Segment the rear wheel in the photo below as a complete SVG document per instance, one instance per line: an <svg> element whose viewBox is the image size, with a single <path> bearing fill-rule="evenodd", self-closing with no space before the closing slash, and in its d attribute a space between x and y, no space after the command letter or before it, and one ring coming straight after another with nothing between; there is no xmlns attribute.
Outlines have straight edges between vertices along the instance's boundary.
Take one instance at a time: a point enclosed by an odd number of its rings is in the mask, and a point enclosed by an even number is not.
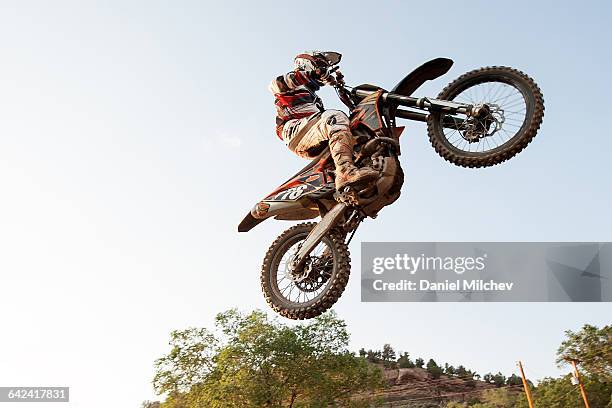
<svg viewBox="0 0 612 408"><path fill-rule="evenodd" d="M438 95L437 99L446 100L483 107L483 114L476 117L456 114L451 115L440 112L430 113L428 120L428 132L430 141L436 152L448 161L460 166L469 167L485 167L495 165L511 158L524 149L536 135L543 119L544 111L544 102L542 94L534 80L525 74L515 69L507 67L486 67L466 73L452 82ZM442 123L449 122L456 124L455 128L444 127Z"/></svg>
<svg viewBox="0 0 612 408"><path fill-rule="evenodd" d="M313 250L306 261L303 270L296 272L292 271L289 267L291 260L316 223L302 223L288 229L276 239L267 252L262 266L261 279L261 287L267 301L274 310L283 316L292 319L307 319L315 317L326 311L339 299L347 284L350 272L350 261L348 248L344 241L344 235L332 232L325 236L319 244Z"/></svg>

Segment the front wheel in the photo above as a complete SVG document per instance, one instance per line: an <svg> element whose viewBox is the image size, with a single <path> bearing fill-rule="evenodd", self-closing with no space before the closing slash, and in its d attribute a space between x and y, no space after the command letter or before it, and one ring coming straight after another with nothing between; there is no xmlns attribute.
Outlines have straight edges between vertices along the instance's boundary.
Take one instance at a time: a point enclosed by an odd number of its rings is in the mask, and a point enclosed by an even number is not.
<svg viewBox="0 0 612 408"><path fill-rule="evenodd" d="M509 67L486 67L466 73L452 82L438 95L437 99L457 102L482 107L482 114L478 117L445 114L441 112L432 112L428 118L428 131L430 142L438 154L448 161L463 167L486 167L498 164L511 158L524 149L536 135L542 122L544 111L544 101L541 91L533 79L520 71ZM451 122L454 127L444 127Z"/></svg>
<svg viewBox="0 0 612 408"><path fill-rule="evenodd" d="M288 229L275 240L267 252L262 266L261 277L261 287L267 302L276 312L289 319L307 319L315 317L326 311L339 299L347 284L350 272L350 255L343 235L332 232L328 233L309 255L302 270L298 271L292 271L289 266L300 245L317 223L302 223Z"/></svg>

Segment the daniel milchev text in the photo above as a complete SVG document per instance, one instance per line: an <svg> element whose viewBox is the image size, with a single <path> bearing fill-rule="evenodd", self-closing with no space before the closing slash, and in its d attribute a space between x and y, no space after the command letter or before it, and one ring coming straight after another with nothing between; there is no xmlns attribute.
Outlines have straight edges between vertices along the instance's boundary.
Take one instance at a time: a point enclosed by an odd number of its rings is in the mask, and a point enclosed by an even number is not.
<svg viewBox="0 0 612 408"><path fill-rule="evenodd" d="M407 279L388 281L384 279L375 279L372 284L375 291L440 291L444 292L461 291L477 292L486 291L511 291L515 282L498 282L493 280L473 279L446 279L439 281L430 278L412 279L418 272L453 272L459 276L471 271L480 272L484 271L486 267L487 253L476 257L426 256L422 254L418 256L412 256L408 254L397 254L393 257L379 257L373 258L372 271L375 275L381 275L387 271L402 271L408 274Z"/></svg>

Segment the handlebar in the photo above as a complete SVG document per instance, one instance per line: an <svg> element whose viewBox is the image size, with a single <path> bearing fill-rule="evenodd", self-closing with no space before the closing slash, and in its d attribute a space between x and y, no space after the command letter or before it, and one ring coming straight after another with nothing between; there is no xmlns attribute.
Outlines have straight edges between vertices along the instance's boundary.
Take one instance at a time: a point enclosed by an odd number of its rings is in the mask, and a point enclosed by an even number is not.
<svg viewBox="0 0 612 408"><path fill-rule="evenodd" d="M417 109L421 109L427 111L441 111L450 114L454 114L458 113L470 116L476 115L475 106L467 104L450 101L439 100L431 98L416 98L384 91L382 95L384 101L394 106L392 112L395 117L417 121L426 122L428 115L424 113L398 109L401 105ZM375 90L354 88L350 91L345 87L344 76L339 70L339 66L334 66L328 72L328 77L325 82L334 87L341 102L351 110L355 108L356 102L353 97L363 98L373 93ZM456 129L460 129L465 119L453 117L444 117L444 127ZM330 74L335 73L335 76Z"/></svg>

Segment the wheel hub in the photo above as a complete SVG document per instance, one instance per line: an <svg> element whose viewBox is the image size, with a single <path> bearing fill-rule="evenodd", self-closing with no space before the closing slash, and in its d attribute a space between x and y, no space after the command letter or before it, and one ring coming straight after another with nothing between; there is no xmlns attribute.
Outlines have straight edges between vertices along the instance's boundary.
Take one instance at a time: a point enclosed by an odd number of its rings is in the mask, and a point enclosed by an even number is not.
<svg viewBox="0 0 612 408"><path fill-rule="evenodd" d="M324 254L323 256L309 256L305 261L303 267L298 270L294 269L295 261L293 257L289 262L289 267L287 268L286 277L294 282L295 285L301 290L305 292L313 292L319 289L326 283L331 275L331 272L333 268L333 259L328 255Z"/></svg>
<svg viewBox="0 0 612 408"><path fill-rule="evenodd" d="M464 129L462 132L462 137L470 143L475 143L485 137L491 136L501 129L504 122L505 121L504 112L499 105L489 103L487 104L476 105L472 111L472 115L464 123Z"/></svg>

